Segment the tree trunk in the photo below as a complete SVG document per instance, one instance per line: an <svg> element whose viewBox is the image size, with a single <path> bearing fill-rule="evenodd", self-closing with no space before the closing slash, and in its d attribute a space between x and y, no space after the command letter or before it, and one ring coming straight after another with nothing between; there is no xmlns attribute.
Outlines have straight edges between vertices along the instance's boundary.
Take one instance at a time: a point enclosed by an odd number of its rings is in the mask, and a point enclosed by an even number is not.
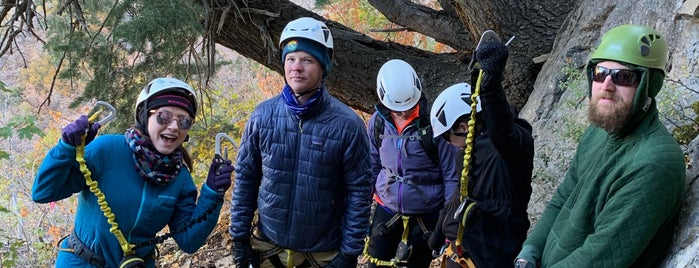
<svg viewBox="0 0 699 268"><path fill-rule="evenodd" d="M472 50L438 54L395 43L379 41L335 22L328 21L314 13L286 0L232 1L217 0L209 16L214 41L264 65L277 72L283 73L278 46L278 38L286 23L299 17L306 16L325 21L333 34L335 50L333 68L327 82L328 87L332 94L352 107L365 112L372 112L377 99L375 91L376 75L381 65L389 59L400 58L410 63L421 78L427 97L432 100L445 88L455 83L467 81L467 67ZM517 40L511 44L511 55L506 72L505 87L512 102L517 108L521 108L530 92L539 67L532 63L531 58L548 52L556 32L573 2L548 0L539 2L533 0L509 3L505 1L489 2L480 7L473 1L454 1L453 7L460 16L482 15L482 10L489 10L491 15L480 18L460 18L470 30L472 40L477 40L484 29L494 29L505 40L512 35L517 35ZM437 31L439 40L455 48L467 47L461 44L467 40L462 34L446 35L445 23L453 23L454 19L449 17L448 12L431 10L433 15L439 15L442 19L427 20L430 11L424 7L420 8L400 2L372 0L383 13L389 15L392 21L432 37L429 29L441 29L445 31ZM542 13L537 7L547 6L547 11L557 11L556 15ZM414 18L423 18L418 25L414 23Z"/></svg>

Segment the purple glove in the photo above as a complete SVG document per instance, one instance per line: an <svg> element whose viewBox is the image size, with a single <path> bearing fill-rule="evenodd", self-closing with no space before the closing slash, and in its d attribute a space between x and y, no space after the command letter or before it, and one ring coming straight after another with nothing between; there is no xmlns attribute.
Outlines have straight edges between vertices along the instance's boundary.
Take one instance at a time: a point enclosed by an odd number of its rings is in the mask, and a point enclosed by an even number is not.
<svg viewBox="0 0 699 268"><path fill-rule="evenodd" d="M76 147L82 144L81 136L87 132L87 135L85 141L85 146L89 143L94 139L97 134L98 129L101 127L99 123L89 123L86 115L81 115L78 119L72 122L66 126L62 129L62 140L68 144Z"/></svg>
<svg viewBox="0 0 699 268"><path fill-rule="evenodd" d="M206 183L208 187L216 191L220 194L222 194L230 187L231 183L231 174L235 168L230 164L232 164L231 160L224 160L221 156L217 154L214 158L210 167Z"/></svg>

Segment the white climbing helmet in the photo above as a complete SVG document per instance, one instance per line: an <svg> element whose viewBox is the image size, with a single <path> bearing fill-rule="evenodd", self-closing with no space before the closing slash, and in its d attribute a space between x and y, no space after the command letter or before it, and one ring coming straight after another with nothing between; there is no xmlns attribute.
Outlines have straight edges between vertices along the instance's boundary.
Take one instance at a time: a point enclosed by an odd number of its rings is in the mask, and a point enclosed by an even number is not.
<svg viewBox="0 0 699 268"><path fill-rule="evenodd" d="M431 109L430 116L431 125L435 138L450 130L461 116L471 113L472 109L471 106L472 102L471 98L472 94L470 85L466 83L457 83L447 88L441 92L434 102ZM482 110L481 105L480 98L477 96L477 104L476 111L479 112Z"/></svg>
<svg viewBox="0 0 699 268"><path fill-rule="evenodd" d="M379 99L384 106L391 110L400 112L408 110L414 107L418 102L422 95L422 89L420 81L415 71L410 64L402 60L396 59L392 59L383 64L378 73L377 78L377 92Z"/></svg>
<svg viewBox="0 0 699 268"><path fill-rule="evenodd" d="M324 22L309 17L303 17L289 22L282 31L279 43L279 48L283 50L283 46L288 39L295 38L305 38L316 42L326 47L327 48L331 59L333 55L333 40L331 32Z"/></svg>
<svg viewBox="0 0 699 268"><path fill-rule="evenodd" d="M170 92L185 96L191 101L194 114L192 116L196 115L197 109L197 101L195 92L191 86L181 80L173 78L156 78L150 82L143 88L136 101L134 118L137 125L145 126L147 121L147 112L142 112L143 107L147 106L147 101L152 97L166 92Z"/></svg>

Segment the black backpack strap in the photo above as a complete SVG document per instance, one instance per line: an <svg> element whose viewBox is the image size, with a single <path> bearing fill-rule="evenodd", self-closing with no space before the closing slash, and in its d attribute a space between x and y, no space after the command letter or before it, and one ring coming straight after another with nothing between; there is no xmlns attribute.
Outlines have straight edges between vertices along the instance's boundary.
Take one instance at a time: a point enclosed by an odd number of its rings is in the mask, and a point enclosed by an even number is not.
<svg viewBox="0 0 699 268"><path fill-rule="evenodd" d="M425 151L430 159L435 163L439 164L439 158L438 151L435 138L433 136L433 132L431 126L427 125L429 126L419 129L421 139L421 143Z"/></svg>
<svg viewBox="0 0 699 268"><path fill-rule="evenodd" d="M438 150L436 145L436 141L433 136L433 132L428 115L422 113L418 122L418 128L419 134L423 148L433 163L438 164L440 163Z"/></svg>
<svg viewBox="0 0 699 268"><path fill-rule="evenodd" d="M377 114L374 121L373 136L374 134L374 142L377 148L380 148L382 142L384 131L385 122L383 118L380 114Z"/></svg>

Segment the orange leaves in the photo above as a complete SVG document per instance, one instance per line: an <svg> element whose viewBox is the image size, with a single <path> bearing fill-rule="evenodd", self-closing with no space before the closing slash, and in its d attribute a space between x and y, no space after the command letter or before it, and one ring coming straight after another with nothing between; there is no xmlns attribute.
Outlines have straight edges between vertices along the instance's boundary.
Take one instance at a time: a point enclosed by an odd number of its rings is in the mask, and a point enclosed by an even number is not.
<svg viewBox="0 0 699 268"><path fill-rule="evenodd" d="M22 218L26 218L28 216L29 212L27 208L26 207L22 207L19 212L19 214Z"/></svg>

